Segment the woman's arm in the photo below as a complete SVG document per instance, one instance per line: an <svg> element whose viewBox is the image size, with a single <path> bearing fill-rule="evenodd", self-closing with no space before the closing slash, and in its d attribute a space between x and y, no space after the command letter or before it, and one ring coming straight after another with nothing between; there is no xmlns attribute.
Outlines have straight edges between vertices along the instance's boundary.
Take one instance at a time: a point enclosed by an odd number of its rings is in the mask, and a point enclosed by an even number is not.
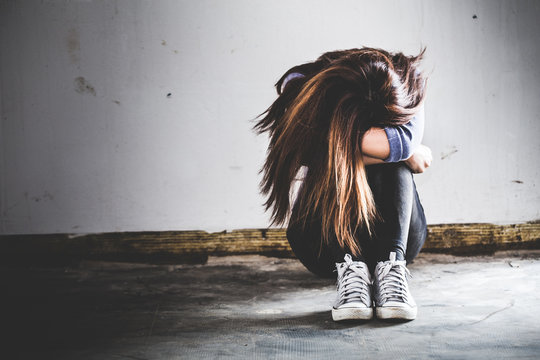
<svg viewBox="0 0 540 360"><path fill-rule="evenodd" d="M420 145L413 154L413 155L403 162L410 168L413 173L422 173L431 165L432 159L432 155L431 151L428 147L424 145ZM365 166L385 163L386 162L382 159L377 158L364 155L363 158L363 162Z"/></svg>
<svg viewBox="0 0 540 360"><path fill-rule="evenodd" d="M424 126L424 108L422 106L416 115L406 124L394 126L388 126L384 128L374 127L367 131L364 135L361 146L363 154L375 158L381 159L387 162L397 162L405 160L411 157L420 144L423 136Z"/></svg>
<svg viewBox="0 0 540 360"><path fill-rule="evenodd" d="M383 160L388 158L390 155L390 147L386 132L383 128L373 127L368 130L364 135L362 141L361 148L365 158L366 157Z"/></svg>

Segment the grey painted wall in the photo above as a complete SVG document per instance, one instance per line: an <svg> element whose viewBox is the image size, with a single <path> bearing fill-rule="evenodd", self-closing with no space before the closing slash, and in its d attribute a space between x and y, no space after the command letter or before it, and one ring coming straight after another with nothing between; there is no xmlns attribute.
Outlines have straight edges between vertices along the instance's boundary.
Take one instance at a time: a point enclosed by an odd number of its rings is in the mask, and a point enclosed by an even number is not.
<svg viewBox="0 0 540 360"><path fill-rule="evenodd" d="M415 54L423 44L428 47L426 67L431 72L424 143L432 148L435 160L430 171L415 178L430 223L480 222L511 223L540 219L540 172L537 158L540 153L540 41L540 2L536 1L264 1L245 0L157 1L89 1L0 1L0 91L1 133L0 182L0 233L89 232L190 229L218 230L267 226L269 222L262 205L264 198L258 194L259 171L265 155L268 138L251 133L251 120L276 98L272 85L290 66L313 59L325 51L368 45Z"/></svg>

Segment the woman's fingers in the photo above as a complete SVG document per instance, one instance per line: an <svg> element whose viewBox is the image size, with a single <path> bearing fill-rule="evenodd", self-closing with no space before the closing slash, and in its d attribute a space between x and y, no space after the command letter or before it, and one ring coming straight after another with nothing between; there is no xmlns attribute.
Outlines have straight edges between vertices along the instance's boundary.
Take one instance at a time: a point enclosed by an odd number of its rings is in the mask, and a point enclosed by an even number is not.
<svg viewBox="0 0 540 360"><path fill-rule="evenodd" d="M411 169L413 173L422 173L431 165L432 161L432 154L431 149L424 145L420 145L413 155L405 161L406 165Z"/></svg>

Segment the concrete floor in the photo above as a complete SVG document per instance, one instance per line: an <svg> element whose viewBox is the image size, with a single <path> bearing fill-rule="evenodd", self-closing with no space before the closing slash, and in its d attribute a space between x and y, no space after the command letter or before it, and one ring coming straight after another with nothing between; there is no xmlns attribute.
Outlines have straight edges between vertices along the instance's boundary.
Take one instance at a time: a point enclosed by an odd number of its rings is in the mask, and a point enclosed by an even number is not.
<svg viewBox="0 0 540 360"><path fill-rule="evenodd" d="M540 251L500 252L492 257L456 257L444 255L424 254L410 267L413 277L411 284L412 292L419 306L418 318L412 322L394 323L376 320L360 323L336 323L331 320L330 308L335 296L334 280L315 278L295 260L251 256L210 258L207 265L157 266L103 262L84 262L71 267L57 268L1 268L4 302L2 320L4 346L0 349L6 359L204 359L208 358L283 359L326 359L334 357L341 359L540 359Z"/></svg>

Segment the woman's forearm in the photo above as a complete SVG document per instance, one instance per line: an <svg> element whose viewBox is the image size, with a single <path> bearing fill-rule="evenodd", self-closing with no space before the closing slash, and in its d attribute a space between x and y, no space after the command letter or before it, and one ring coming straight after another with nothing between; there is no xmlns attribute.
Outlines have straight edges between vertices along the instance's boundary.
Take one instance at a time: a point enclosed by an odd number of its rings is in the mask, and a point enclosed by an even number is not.
<svg viewBox="0 0 540 360"><path fill-rule="evenodd" d="M364 157L367 157L376 159L383 160L389 157L390 153L390 147L386 133L384 129L377 127L373 127L368 130L364 135L362 141L361 147Z"/></svg>

